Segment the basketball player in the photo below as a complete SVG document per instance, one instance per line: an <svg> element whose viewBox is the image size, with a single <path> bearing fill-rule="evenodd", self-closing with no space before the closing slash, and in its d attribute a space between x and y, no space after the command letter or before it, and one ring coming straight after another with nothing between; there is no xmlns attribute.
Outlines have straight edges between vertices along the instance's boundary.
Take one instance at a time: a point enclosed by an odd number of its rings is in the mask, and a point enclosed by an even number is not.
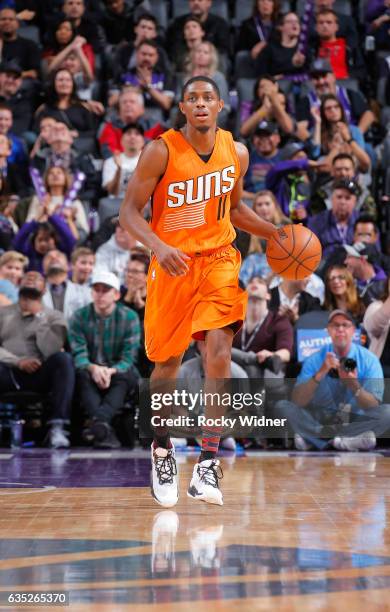
<svg viewBox="0 0 390 612"><path fill-rule="evenodd" d="M245 146L233 140L231 133L217 127L217 118L223 107L218 87L209 77L198 76L192 78L184 85L179 106L186 119L186 125L180 130L169 130L146 147L129 182L126 196L120 211L120 224L153 252L148 275L145 320L145 341L147 356L156 364L150 381L175 379L184 353L192 338L206 341L206 380L230 378L232 338L244 320L247 296L238 284L240 253L231 245L236 235L233 226L267 239L276 231L275 226L261 219L241 201L243 178L248 168L248 152ZM175 505L178 499L178 489L175 453L167 428L158 428L152 446L152 493L157 502L166 508ZM203 432L201 453L187 493L194 499L222 505L224 500L218 482L222 475L216 455L219 443L218 429L212 428ZM143 219L142 211L150 196L152 200L152 219L150 225Z"/></svg>

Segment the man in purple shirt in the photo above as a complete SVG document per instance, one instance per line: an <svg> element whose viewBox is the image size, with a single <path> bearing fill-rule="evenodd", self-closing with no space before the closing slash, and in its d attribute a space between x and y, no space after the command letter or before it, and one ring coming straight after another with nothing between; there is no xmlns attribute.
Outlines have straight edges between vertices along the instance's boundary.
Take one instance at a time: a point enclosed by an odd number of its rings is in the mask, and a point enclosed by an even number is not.
<svg viewBox="0 0 390 612"><path fill-rule="evenodd" d="M357 184L352 180L339 179L335 181L332 188L331 199L331 204L332 208L319 213L308 220L308 226L320 239L323 251L323 258L326 259L336 247L346 245L352 245L354 236L354 224L359 215L356 209L357 196L359 192Z"/></svg>

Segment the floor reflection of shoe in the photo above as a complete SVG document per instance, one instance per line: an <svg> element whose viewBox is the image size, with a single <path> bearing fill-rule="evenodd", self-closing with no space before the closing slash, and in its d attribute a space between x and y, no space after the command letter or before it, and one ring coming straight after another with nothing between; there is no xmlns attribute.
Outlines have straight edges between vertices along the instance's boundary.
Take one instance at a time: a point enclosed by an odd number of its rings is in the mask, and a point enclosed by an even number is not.
<svg viewBox="0 0 390 612"><path fill-rule="evenodd" d="M62 426L58 425L53 425L49 432L49 444L51 448L68 448L70 445L69 439L67 437L64 430L63 430Z"/></svg>
<svg viewBox="0 0 390 612"><path fill-rule="evenodd" d="M335 437L333 441L333 446L338 450L352 451L363 450L371 450L375 448L376 444L376 437L374 431L367 431L353 437Z"/></svg>
<svg viewBox="0 0 390 612"><path fill-rule="evenodd" d="M167 510L158 513L154 519L152 534L152 548L151 569L153 574L172 573L175 571L175 542L179 524L179 518L176 512Z"/></svg>
<svg viewBox="0 0 390 612"><path fill-rule="evenodd" d="M187 494L188 496L198 500L204 501L212 504L223 505L223 498L221 490L219 488L219 480L223 477L223 473L220 464L219 460L214 459L210 460L206 460L198 463L194 466L192 479L191 480Z"/></svg>
<svg viewBox="0 0 390 612"><path fill-rule="evenodd" d="M223 438L220 443L220 447L224 449L225 450L235 451L236 449L236 443L235 439L231 436L228 436L230 437Z"/></svg>
<svg viewBox="0 0 390 612"><path fill-rule="evenodd" d="M151 485L152 494L155 500L161 505L165 507L172 507L177 503L178 499L177 465L176 466L175 451L173 445L170 449L165 449L160 447L154 448L153 443L151 448L152 458Z"/></svg>
<svg viewBox="0 0 390 612"><path fill-rule="evenodd" d="M295 448L299 451L307 451L311 449L313 447L299 434L295 434L294 436L294 440Z"/></svg>
<svg viewBox="0 0 390 612"><path fill-rule="evenodd" d="M219 567L219 562L217 544L223 533L223 526L221 523L220 525L207 527L190 532L190 542L192 561L194 566L210 569Z"/></svg>

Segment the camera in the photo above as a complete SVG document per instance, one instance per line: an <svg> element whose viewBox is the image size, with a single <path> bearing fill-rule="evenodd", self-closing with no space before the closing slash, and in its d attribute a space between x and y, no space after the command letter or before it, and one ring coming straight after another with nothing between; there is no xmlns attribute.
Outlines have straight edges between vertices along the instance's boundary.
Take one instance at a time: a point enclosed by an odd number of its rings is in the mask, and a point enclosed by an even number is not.
<svg viewBox="0 0 390 612"><path fill-rule="evenodd" d="M357 363L355 359L346 357L344 357L340 359L340 367L346 372L351 372L356 369L357 365ZM329 372L329 376L333 378L339 378L339 374L337 370L337 369L332 368Z"/></svg>
<svg viewBox="0 0 390 612"><path fill-rule="evenodd" d="M340 359L340 364L342 368L345 372L351 372L356 369L357 365L357 363L355 359L346 357L347 358L344 358Z"/></svg>

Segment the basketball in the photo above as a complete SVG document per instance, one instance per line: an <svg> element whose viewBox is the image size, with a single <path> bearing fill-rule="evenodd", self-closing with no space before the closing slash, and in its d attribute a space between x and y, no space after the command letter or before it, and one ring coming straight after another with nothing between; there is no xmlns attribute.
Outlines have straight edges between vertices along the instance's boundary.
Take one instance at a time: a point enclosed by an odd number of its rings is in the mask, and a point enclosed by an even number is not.
<svg viewBox="0 0 390 612"><path fill-rule="evenodd" d="M268 241L266 252L267 261L273 271L284 278L291 280L300 280L306 278L315 271L321 261L322 253L322 248L318 237L309 229L301 225L287 225L280 228Z"/></svg>

